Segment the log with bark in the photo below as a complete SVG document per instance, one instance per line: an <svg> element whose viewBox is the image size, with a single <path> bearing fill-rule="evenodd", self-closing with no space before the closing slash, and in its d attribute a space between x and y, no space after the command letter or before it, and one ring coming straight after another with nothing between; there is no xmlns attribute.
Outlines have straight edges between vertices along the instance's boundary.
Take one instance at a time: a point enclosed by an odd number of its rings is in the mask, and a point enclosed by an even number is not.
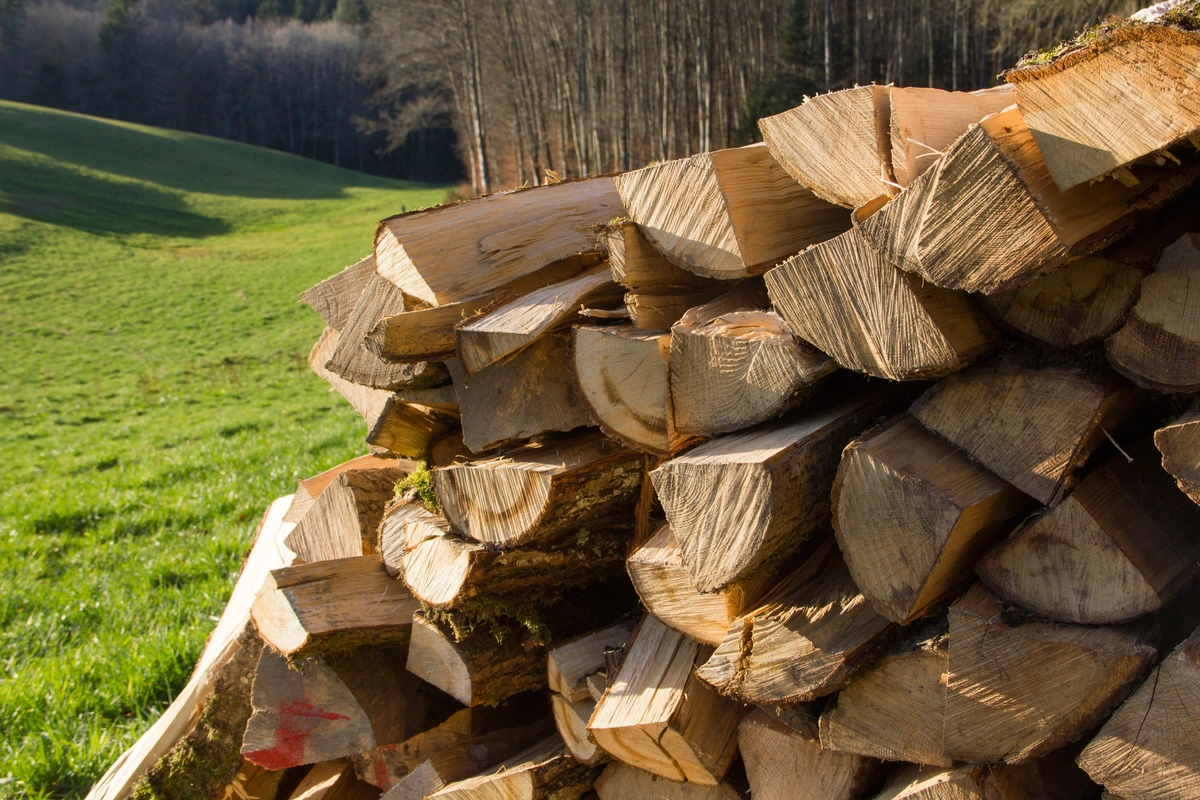
<svg viewBox="0 0 1200 800"><path fill-rule="evenodd" d="M1175 480L1179 489L1196 503L1200 505L1200 407L1193 408L1156 431L1154 435L1155 444L1162 457L1162 466Z"/></svg>
<svg viewBox="0 0 1200 800"><path fill-rule="evenodd" d="M996 538L1012 528L1008 522L1031 505L1025 495L969 458L963 451L929 431L909 415L904 415L864 434L846 447L832 489L833 526L850 572L880 614L897 623L908 624L970 580L975 562Z"/></svg>
<svg viewBox="0 0 1200 800"><path fill-rule="evenodd" d="M374 460L357 464L350 462L316 477L306 490L310 493L319 489L319 494L288 536L285 543L302 561L312 562L366 555L376 553L376 533L386 504L392 497L395 485L410 471L411 462L402 467L399 461Z"/></svg>
<svg viewBox="0 0 1200 800"><path fill-rule="evenodd" d="M610 672L615 673L623 656L634 626L635 621L631 618L550 650L548 658L548 677L553 715L557 729L574 758L584 764L595 765L608 760L607 753L600 749L586 728L598 701L607 687Z"/></svg>
<svg viewBox="0 0 1200 800"><path fill-rule="evenodd" d="M340 272L322 281L303 293L300 298L324 319L327 326L339 331L343 329L353 312L369 281L375 274L373 254L345 268Z"/></svg>
<svg viewBox="0 0 1200 800"><path fill-rule="evenodd" d="M735 279L758 274L789 255L844 232L851 224L846 212L822 200L790 178L765 145L757 144L695 155L685 159L663 162L620 175L616 181L629 216L651 243L672 262L705 278Z"/></svg>
<svg viewBox="0 0 1200 800"><path fill-rule="evenodd" d="M1007 605L978 583L950 608L949 668L946 697L945 750L950 757L977 763L1019 763L1034 759L1081 737L1102 721L1135 688L1156 660L1157 650L1138 628L1089 627L1043 622Z"/></svg>
<svg viewBox="0 0 1200 800"><path fill-rule="evenodd" d="M847 382L839 386L829 386L829 405L812 404L817 410L800 412L774 425L719 437L661 465L651 473L654 487L682 553L683 562L697 590L708 592L751 578L772 568L810 537L828 527L830 516L829 492L837 469L838 457L846 443L901 400L891 387L873 387Z"/></svg>
<svg viewBox="0 0 1200 800"><path fill-rule="evenodd" d="M988 362L960 375L949 377L925 392L913 405L910 412L927 428L944 437L1000 477L1048 507L1056 505L1077 480L1077 472L1089 455L1135 412L1143 396L1123 382L1102 376L1091 378L1081 370L1057 367L1031 368L1014 361L1002 359Z"/></svg>
<svg viewBox="0 0 1200 800"><path fill-rule="evenodd" d="M1200 278L1200 234L1187 234L1164 251L1154 272L1142 279L1140 295L1123 327L1105 342L1110 363L1120 372L1143 387L1170 392L1194 392L1200 390L1200 300L1192 302L1189 291L1191 278Z"/></svg>
<svg viewBox="0 0 1200 800"><path fill-rule="evenodd" d="M554 734L480 775L456 782L427 795L428 800L576 800L591 788L599 772L599 768L581 764L571 757L560 736Z"/></svg>
<svg viewBox="0 0 1200 800"><path fill-rule="evenodd" d="M382 220L376 232L374 251L376 272L408 295L433 307L472 299L561 261L585 262L595 250L594 237L584 228L605 223L622 214L621 200L611 177L599 177L522 190L500 193L467 202L399 215Z"/></svg>
<svg viewBox="0 0 1200 800"><path fill-rule="evenodd" d="M770 705L809 701L832 693L848 685L855 672L890 642L896 627L877 613L854 584L831 536L796 570L782 580L754 609L736 619L708 661L696 671L699 678L724 693L751 704Z"/></svg>
<svg viewBox="0 0 1200 800"><path fill-rule="evenodd" d="M942 289L900 269L870 246L859 228L800 253L765 275L771 302L795 335L833 357L842 367L893 380L913 380L933 378L956 372L987 354L999 344L999 336L975 301L961 293Z"/></svg>
<svg viewBox="0 0 1200 800"><path fill-rule="evenodd" d="M349 460L309 478L299 479L290 505L284 517L284 521L292 523L300 522L323 492L333 484L343 473L382 469L399 469L402 474L408 475L418 467L415 462L369 454Z"/></svg>
<svg viewBox="0 0 1200 800"><path fill-rule="evenodd" d="M349 757L360 779L386 792L422 763L443 750L460 744L474 736L477 725L476 715L470 708L463 708L450 715L446 720L399 743L383 745Z"/></svg>
<svg viewBox="0 0 1200 800"><path fill-rule="evenodd" d="M1175 649L1113 715L1080 755L1078 762L1089 775L1114 795L1129 800L1180 800L1200 796L1200 631L1196 631Z"/></svg>
<svg viewBox="0 0 1200 800"><path fill-rule="evenodd" d="M1160 467L1157 452L1148 440L1137 440L1094 470L1055 508L1024 522L1011 536L997 545L978 563L977 572L986 585L1005 600L1048 619L1077 624L1109 624L1125 622L1153 612L1167 604L1200 573L1200 508L1176 488L1170 475Z"/></svg>
<svg viewBox="0 0 1200 800"><path fill-rule="evenodd" d="M667 627L648 614L633 632L620 667L594 711L588 727L598 745L616 759L672 780L716 786L724 779L736 753L736 729L742 713L736 704L712 691L693 676L694 667L710 650Z"/></svg>

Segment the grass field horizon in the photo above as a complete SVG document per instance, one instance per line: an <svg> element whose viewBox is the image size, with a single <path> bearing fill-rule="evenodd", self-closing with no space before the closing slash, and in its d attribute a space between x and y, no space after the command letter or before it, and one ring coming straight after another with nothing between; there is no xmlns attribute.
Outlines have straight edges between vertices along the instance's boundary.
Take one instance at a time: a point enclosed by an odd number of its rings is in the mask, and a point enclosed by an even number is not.
<svg viewBox="0 0 1200 800"><path fill-rule="evenodd" d="M228 595L258 517L272 498L293 491L295 481L365 451L362 420L308 371L305 357L323 322L296 299L302 290L370 251L375 222L383 216L442 201L446 189L376 178L248 145L0 101L0 339L7 357L0 385L0 581L0 798L80 798L114 759L157 717L184 683Z"/></svg>

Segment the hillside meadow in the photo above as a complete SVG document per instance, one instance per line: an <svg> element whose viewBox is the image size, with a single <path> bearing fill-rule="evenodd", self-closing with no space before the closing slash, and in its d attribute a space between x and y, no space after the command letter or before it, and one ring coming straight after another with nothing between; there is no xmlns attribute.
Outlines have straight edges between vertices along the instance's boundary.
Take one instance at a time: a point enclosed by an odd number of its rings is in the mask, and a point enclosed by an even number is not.
<svg viewBox="0 0 1200 800"><path fill-rule="evenodd" d="M323 323L296 298L305 288L369 252L375 222L384 215L441 202L446 189L383 180L265 150L209 138L0 102L0 542L0 798L81 797L120 752L137 738L181 688L223 606L261 511L273 497L291 492L296 480L364 452L362 420L308 370L305 358Z"/></svg>

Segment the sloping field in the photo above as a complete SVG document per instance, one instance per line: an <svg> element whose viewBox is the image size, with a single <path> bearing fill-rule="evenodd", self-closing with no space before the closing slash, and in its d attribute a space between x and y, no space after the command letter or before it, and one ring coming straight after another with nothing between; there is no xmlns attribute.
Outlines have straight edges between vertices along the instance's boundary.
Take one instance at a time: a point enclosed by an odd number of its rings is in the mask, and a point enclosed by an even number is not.
<svg viewBox="0 0 1200 800"><path fill-rule="evenodd" d="M373 221L399 210L437 203L445 190L373 178L262 149L196 136L0 102L0 550L0 797L78 797L163 709L184 682L227 596L265 499L292 491L295 479L364 452L361 420L308 371L305 358L323 323L295 299L306 287L370 251Z"/></svg>

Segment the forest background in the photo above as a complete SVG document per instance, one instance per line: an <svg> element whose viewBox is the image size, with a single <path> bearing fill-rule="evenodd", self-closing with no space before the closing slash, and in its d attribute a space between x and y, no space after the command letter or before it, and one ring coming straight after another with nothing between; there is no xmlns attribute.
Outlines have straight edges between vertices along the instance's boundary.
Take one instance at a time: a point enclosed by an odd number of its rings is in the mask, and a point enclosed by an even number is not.
<svg viewBox="0 0 1200 800"><path fill-rule="evenodd" d="M873 82L967 90L990 86L1027 51L1070 36L1110 13L1127 15L1142 4L1125 0L25 0L0 0L0 98L227 138L286 151L381 176L443 183L462 182L465 195L542 182L550 171L564 177L637 168L646 163L757 140L756 118L794 106L807 94Z"/></svg>

